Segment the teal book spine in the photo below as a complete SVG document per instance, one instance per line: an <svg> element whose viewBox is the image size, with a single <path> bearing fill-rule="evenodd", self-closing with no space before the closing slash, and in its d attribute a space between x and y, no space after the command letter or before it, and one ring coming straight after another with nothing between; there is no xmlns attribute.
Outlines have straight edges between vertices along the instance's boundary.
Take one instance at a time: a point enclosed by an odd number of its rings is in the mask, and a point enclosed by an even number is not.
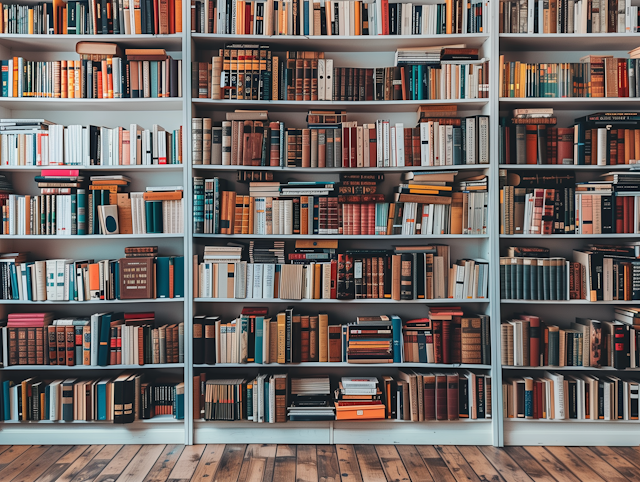
<svg viewBox="0 0 640 482"><path fill-rule="evenodd" d="M256 316L255 323L255 363L262 364L263 362L263 352L264 320L264 316ZM250 400L250 398L247 399Z"/></svg>
<svg viewBox="0 0 640 482"><path fill-rule="evenodd" d="M420 64L416 67L418 68L417 79L417 98L418 100L422 100L425 98L424 95L425 94L424 89L424 84L423 80L424 76L424 65Z"/></svg>
<svg viewBox="0 0 640 482"><path fill-rule="evenodd" d="M184 276L184 257L179 257L173 258L174 266L174 298L184 298L185 289Z"/></svg>
<svg viewBox="0 0 640 482"><path fill-rule="evenodd" d="M106 384L98 383L96 392L97 404L97 420L101 421L106 420Z"/></svg>
<svg viewBox="0 0 640 482"><path fill-rule="evenodd" d="M77 192L77 235L87 235L86 216L86 189L78 189Z"/></svg>
<svg viewBox="0 0 640 482"><path fill-rule="evenodd" d="M156 278L157 298L170 298L170 284L169 282L170 278L169 257L157 257L156 262Z"/></svg>
<svg viewBox="0 0 640 482"><path fill-rule="evenodd" d="M154 233L163 233L163 210L162 201L153 201L153 223Z"/></svg>
<svg viewBox="0 0 640 482"><path fill-rule="evenodd" d="M158 98L158 61L150 61L149 64L150 75L150 79L151 97L154 98Z"/></svg>
<svg viewBox="0 0 640 482"><path fill-rule="evenodd" d="M396 315L391 315L392 329L393 351L393 363L402 363L402 321L400 317Z"/></svg>
<svg viewBox="0 0 640 482"><path fill-rule="evenodd" d="M146 226L146 230L147 234L155 233L154 225L153 206L153 201L145 201L145 210Z"/></svg>
<svg viewBox="0 0 640 482"><path fill-rule="evenodd" d="M71 235L77 235L77 194L71 194Z"/></svg>

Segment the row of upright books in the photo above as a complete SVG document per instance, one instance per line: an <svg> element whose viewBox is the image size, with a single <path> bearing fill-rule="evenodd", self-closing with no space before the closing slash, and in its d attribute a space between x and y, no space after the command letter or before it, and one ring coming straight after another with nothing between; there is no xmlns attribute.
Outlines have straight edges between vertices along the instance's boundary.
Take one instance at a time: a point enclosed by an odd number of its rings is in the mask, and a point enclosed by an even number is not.
<svg viewBox="0 0 640 482"><path fill-rule="evenodd" d="M182 186L170 186L148 187L145 192L121 192L130 184L130 178L124 175L90 176L91 184L87 186L79 170L46 169L34 178L41 191L41 195L23 195L11 194L12 189L8 181L0 186L0 204L3 216L0 233L6 235L54 235L61 236L84 235L143 234L163 233L168 234L184 233L183 196Z"/></svg>
<svg viewBox="0 0 640 482"><path fill-rule="evenodd" d="M288 127L282 121L269 121L267 111L238 111L227 114L227 121L212 122L211 118L192 118L192 150L194 164L321 168L334 168L436 166L489 163L489 117L483 115L463 117L456 117L456 106L421 106L419 110L420 122L414 128L401 123L392 123L386 119L377 119L375 123L358 125L357 121L347 121L347 111L309 111L306 128ZM433 111L442 108L446 111Z"/></svg>
<svg viewBox="0 0 640 482"><path fill-rule="evenodd" d="M490 334L489 317L485 315L465 316L460 307L444 308L431 307L428 317L403 321L399 316L358 316L355 322L337 324L325 313L305 315L295 313L293 306L270 317L267 308L257 307L244 307L240 316L228 322L222 322L221 317L201 315L194 318L194 364L224 364L235 363L280 364L313 362L352 363L391 363L490 364Z"/></svg>
<svg viewBox="0 0 640 482"><path fill-rule="evenodd" d="M242 44L231 44L222 49L208 62L192 62L192 97L200 98L243 100L326 101L382 101L405 100L462 99L488 98L489 61L478 57L478 49L451 48L456 51L446 55L447 49L433 51L428 48L404 51L407 55L403 56L401 51L396 52L395 66L370 68L340 67L334 63L334 59L325 58L325 52L296 51L276 52L265 46Z"/></svg>
<svg viewBox="0 0 640 482"><path fill-rule="evenodd" d="M44 119L0 119L0 166L50 166L63 165L76 166L149 165L182 164L183 160L182 141L182 127L169 131L155 123L151 129L145 129L136 124L130 124L128 130L122 127L111 128L91 125L58 125Z"/></svg>
<svg viewBox="0 0 640 482"><path fill-rule="evenodd" d="M541 377L507 378L503 384L503 417L507 419L586 420L594 421L599 420L615 421L638 420L638 392L639 382L633 379L623 380L615 376L575 375L568 375L555 372L545 372Z"/></svg>
<svg viewBox="0 0 640 482"><path fill-rule="evenodd" d="M97 366L163 364L184 362L184 323L156 325L154 312L145 313L98 313L85 317L54 318L53 313L9 313L6 325L0 327L2 339L3 366L24 365Z"/></svg>
<svg viewBox="0 0 640 482"><path fill-rule="evenodd" d="M30 97L99 99L122 98L165 98L182 96L181 60L172 59L164 49L126 49L124 55L115 44L80 42L76 48L81 60L30 61L20 57L15 57L1 61L2 73L2 89L1 96L7 98Z"/></svg>
<svg viewBox="0 0 640 482"><path fill-rule="evenodd" d="M640 317L638 307L615 307L615 320L598 320L590 318L577 318L567 326L558 326L542 320L536 315L520 315L519 319L507 320L501 324L502 366L546 366L565 367L576 366L598 368L613 368L620 370L640 367L640 352L638 348L638 321Z"/></svg>
<svg viewBox="0 0 640 482"><path fill-rule="evenodd" d="M580 62L562 62L536 63L506 60L504 55L500 56L500 72L499 97L538 98L559 98L564 97L585 98L598 97L615 98L640 96L640 86L637 74L639 52L632 51L631 58L615 58L609 55L589 55L582 58Z"/></svg>
<svg viewBox="0 0 640 482"><path fill-rule="evenodd" d="M499 33L541 34L566 33L572 34L603 33L636 33L638 25L638 7L627 3L621 0L593 0L589 2L580 0L575 0L570 3L556 0L543 1L538 0L514 1L509 0L500 2L499 22Z"/></svg>
<svg viewBox="0 0 640 482"><path fill-rule="evenodd" d="M226 0L196 0L191 9L191 32L198 33L275 36L280 35L317 36L408 35L422 35L480 33L488 33L489 1L465 3L449 0L442 3L426 4L413 4L384 0L362 1L333 1L295 0L291 2L279 0L256 1Z"/></svg>
<svg viewBox="0 0 640 482"><path fill-rule="evenodd" d="M625 245L605 245L591 244L583 249L573 251L573 261L560 257L549 257L551 251L547 248L535 247L521 247L509 248L508 257L500 257L501 299L538 300L566 300L571 299L586 300L591 302L621 300L628 301L640 299L640 293L636 281L640 267L636 242Z"/></svg>
<svg viewBox="0 0 640 482"><path fill-rule="evenodd" d="M50 2L40 2L36 4L2 4L2 21L0 21L0 33L11 34L50 34L80 35L121 34L127 35L142 34L173 34L182 32L182 0L169 0L163 3L157 0L121 1L107 3L96 0L54 0Z"/></svg>
<svg viewBox="0 0 640 482"><path fill-rule="evenodd" d="M453 193L451 184L456 175L455 171L426 173L407 173L405 181L398 186L393 194L394 202L385 202L385 194L375 192L383 179L383 174L342 174L340 186L333 181L293 182L283 184L276 182L250 182L248 196L221 189L222 179L194 177L194 232L216 234L353 235L410 235L455 234L481 235L487 233L487 178L483 174L460 182L455 188L460 190Z"/></svg>
<svg viewBox="0 0 640 482"><path fill-rule="evenodd" d="M184 298L184 258L180 256L158 256L157 247L132 247L124 249L126 257L116 260L90 260L54 259L30 261L28 253L5 253L0 255L0 267L2 278L0 299L28 301L78 301L132 299Z"/></svg>
<svg viewBox="0 0 640 482"><path fill-rule="evenodd" d="M147 380L144 374L126 372L118 376L99 379L82 379L74 378L51 380L40 380L37 376L19 381L7 380L2 382L1 407L0 415L3 421L62 421L66 422L79 421L103 421L115 423L132 423L138 420L145 420L164 415L177 419L184 419L184 383L169 383L156 380Z"/></svg>
<svg viewBox="0 0 640 482"><path fill-rule="evenodd" d="M284 300L317 299L391 299L396 301L422 299L485 299L488 292L488 263L481 259L461 259L451 265L449 245L398 246L393 250L374 249L347 250L338 253L336 240L314 241L297 240L296 245L302 247L289 254L289 265L278 262L242 262L242 247L206 247L203 261L194 275L194 292L196 297L219 299L280 299Z"/></svg>
<svg viewBox="0 0 640 482"><path fill-rule="evenodd" d="M342 377L336 381L325 375L305 378L291 377L287 374L259 374L254 378L223 379L210 377L204 372L194 377L194 409L196 418L207 420L246 420L258 423L282 423L287 421L316 420L380 420L429 421L433 420L492 419L491 396L491 376L470 371L446 373L422 373L403 369L396 374L377 377Z"/></svg>

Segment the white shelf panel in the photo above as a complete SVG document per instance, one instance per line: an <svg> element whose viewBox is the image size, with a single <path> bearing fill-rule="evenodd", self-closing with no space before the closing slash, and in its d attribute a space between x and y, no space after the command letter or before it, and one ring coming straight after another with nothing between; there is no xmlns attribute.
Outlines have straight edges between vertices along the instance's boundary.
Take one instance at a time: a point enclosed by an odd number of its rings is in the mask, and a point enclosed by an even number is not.
<svg viewBox="0 0 640 482"><path fill-rule="evenodd" d="M129 172L135 172L139 171L148 172L182 171L185 167L181 164L168 164L164 165L129 165L107 166L77 166L73 165L51 166L0 166L0 172L30 172L28 173L38 172L44 169L53 169L72 170L76 169L82 171L106 171Z"/></svg>
<svg viewBox="0 0 640 482"><path fill-rule="evenodd" d="M630 50L638 46L639 34L608 33L572 34L561 33L553 34L518 34L500 33L500 51L579 51Z"/></svg>
<svg viewBox="0 0 640 482"><path fill-rule="evenodd" d="M518 300L504 299L499 302L502 304L530 304L549 305L562 304L585 305L636 305L640 304L640 300L636 300L626 301L622 300L602 301L597 301L593 302L585 300Z"/></svg>
<svg viewBox="0 0 640 482"><path fill-rule="evenodd" d="M627 372L633 372L640 371L640 368L628 368L623 370L612 367L607 366L603 367L577 366L565 366L561 367L557 366L541 366L537 367L523 366L502 366L503 370L523 370L546 371L604 371Z"/></svg>
<svg viewBox="0 0 640 482"><path fill-rule="evenodd" d="M130 365L89 366L83 365L68 366L52 365L17 365L1 368L0 371L55 371L60 372L64 371L87 370L93 370L97 371L102 370L130 370L153 369L180 369L184 368L184 363L168 363L166 364Z"/></svg>
<svg viewBox="0 0 640 482"><path fill-rule="evenodd" d="M364 52L393 51L398 48L432 46L441 46L459 43L464 43L469 47L480 47L489 39L489 35L483 34L426 35L422 36L415 35L335 36L310 36L276 35L272 36L258 35L231 35L192 33L191 35L198 48L208 48L219 47L232 42L237 43L248 42L266 44L272 47L321 50L327 52L352 52L357 51Z"/></svg>
<svg viewBox="0 0 640 482"><path fill-rule="evenodd" d="M640 97L632 98L562 98L534 98L502 97L499 99L500 105L500 109L511 109L515 107L521 108L530 107L553 107L556 111L589 110L596 109L600 110L607 109L634 109L640 105Z"/></svg>
<svg viewBox="0 0 640 482"><path fill-rule="evenodd" d="M8 98L2 97L0 100L0 107L11 109L49 111L56 111L65 110L69 111L92 112L109 111L114 112L165 111L181 111L183 104L182 98L154 98L120 99L81 99L22 97L24 98Z"/></svg>
<svg viewBox="0 0 640 482"><path fill-rule="evenodd" d="M265 364L252 363L242 364L231 363L210 365L204 364L194 364L194 368L273 368L294 367L309 368L338 367L361 368L376 367L401 368L411 368L466 369L482 369L487 370L491 368L491 365L475 364L445 364L405 362L401 363L383 363L361 364L355 364L344 362L304 362L302 363L295 363L277 364L279 363Z"/></svg>
<svg viewBox="0 0 640 482"><path fill-rule="evenodd" d="M579 445L602 446L636 446L640 441L640 433L638 429L638 421L608 421L600 420L596 421L580 420L539 420L509 419L504 421L504 445L553 445L566 446Z"/></svg>
<svg viewBox="0 0 640 482"><path fill-rule="evenodd" d="M205 421L197 418L194 422L194 435L193 439L195 444L212 443L261 443L302 444L331 444L331 421L304 422L306 421L278 423L255 423L251 421Z"/></svg>
<svg viewBox="0 0 640 482"><path fill-rule="evenodd" d="M636 170L640 169L640 164L606 165L604 166L600 165L557 165L553 164L549 165L519 164L500 164L499 169L522 170L572 170L601 171Z"/></svg>
<svg viewBox="0 0 640 482"><path fill-rule="evenodd" d="M569 239L573 238L578 239L594 239L607 238L614 239L618 238L637 239L640 235L640 234L626 233L607 233L603 234L555 234L549 235L535 234L509 235L501 234L500 239Z"/></svg>
<svg viewBox="0 0 640 482"><path fill-rule="evenodd" d="M103 235L70 235L66 236L46 235L0 235L0 240L33 240L62 240L71 241L104 239L125 239L129 240L138 239L148 239L183 238L184 234L171 234L155 233L153 234L145 234L141 235L125 234Z"/></svg>
<svg viewBox="0 0 640 482"><path fill-rule="evenodd" d="M461 170L482 170L489 169L489 164L475 164L473 165L431 166L382 167L354 168L343 168L339 167L331 168L304 168L298 167L294 168L267 166L250 166L228 165L194 165L191 167L195 170L228 171L237 171L241 170L256 171L290 172L297 173L324 173L328 174L345 172L346 173L366 172L385 173L397 173L419 171L433 171L452 170L456 171Z"/></svg>
<svg viewBox="0 0 640 482"><path fill-rule="evenodd" d="M98 425L102 426L107 425L126 427L137 428L142 427L148 424L182 424L184 420L178 420L169 415L160 415L150 419L138 420L129 424L115 424L111 421L86 421L82 420L66 421L59 420L57 421L48 420L32 421L16 421L12 420L0 422L0 428L4 425L21 425L25 426L44 425L53 425L57 426L74 425L80 425L84 426L91 425Z"/></svg>
<svg viewBox="0 0 640 482"><path fill-rule="evenodd" d="M118 304L137 304L160 303L180 303L184 302L184 298L160 298L156 299L149 299L101 300L76 301L70 300L65 301L63 300L30 301L22 300L4 300L0 299L0 304L27 305L95 305Z"/></svg>
<svg viewBox="0 0 640 482"><path fill-rule="evenodd" d="M458 105L459 111L468 110L478 110L489 104L489 99L432 100L382 101L288 101L279 100L275 101L229 100L192 99L193 104L205 110L225 111L234 109L255 108L267 109L271 112L307 112L310 108L345 109L352 112L415 112L420 105Z"/></svg>
<svg viewBox="0 0 640 482"><path fill-rule="evenodd" d="M208 238L212 239L221 238L250 239L273 239L277 240L298 239L342 239L346 240L350 239L361 240L387 240L392 239L397 240L401 239L404 240L445 239L488 239L490 235L462 235L458 234L442 235L352 235L265 235L243 234L235 234L231 235L223 234L194 234L193 238Z"/></svg>
<svg viewBox="0 0 640 482"><path fill-rule="evenodd" d="M167 35L152 35L148 34L140 35L75 35L71 34L65 35L0 34L0 44L17 51L51 52L75 52L76 44L81 41L116 42L124 48L163 48L168 51L180 51L182 47L182 33Z"/></svg>
<svg viewBox="0 0 640 482"><path fill-rule="evenodd" d="M249 299L209 298L195 298L193 301L203 303L256 303L263 304L267 303L271 304L275 303L318 304L331 304L335 303L346 304L436 304L452 304L489 303L489 298L475 299L430 299L408 300L374 299L353 299L349 300L327 299L306 299L298 300L276 299Z"/></svg>

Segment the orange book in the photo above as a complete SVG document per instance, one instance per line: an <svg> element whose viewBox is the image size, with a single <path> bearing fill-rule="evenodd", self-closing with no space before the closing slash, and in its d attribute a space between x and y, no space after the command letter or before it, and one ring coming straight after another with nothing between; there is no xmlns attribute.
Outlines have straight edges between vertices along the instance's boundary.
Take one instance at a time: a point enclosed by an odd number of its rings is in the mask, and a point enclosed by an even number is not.
<svg viewBox="0 0 640 482"><path fill-rule="evenodd" d="M174 265L173 258L170 258L169 269L169 296L170 298L174 298L174 283L175 269Z"/></svg>
<svg viewBox="0 0 640 482"><path fill-rule="evenodd" d="M526 135L525 139L526 143L526 164L537 164L537 125L526 125Z"/></svg>
<svg viewBox="0 0 640 482"><path fill-rule="evenodd" d="M255 200L255 198L250 196L249 197L249 216L248 233L246 234L254 234L254 228L253 230L254 222Z"/></svg>
<svg viewBox="0 0 640 482"><path fill-rule="evenodd" d="M113 77L112 72L113 66L112 59L113 58L109 57L106 62L107 62L107 97L110 98L114 98L113 87Z"/></svg>
<svg viewBox="0 0 640 482"><path fill-rule="evenodd" d="M101 62L102 84L102 98L108 98L108 71L107 62L108 61L104 60Z"/></svg>
<svg viewBox="0 0 640 482"><path fill-rule="evenodd" d="M18 57L13 57L13 97L18 97Z"/></svg>
<svg viewBox="0 0 640 482"><path fill-rule="evenodd" d="M300 234L305 235L309 234L308 229L309 219L308 221L309 209L308 205L309 201L309 196L302 196L300 199Z"/></svg>
<svg viewBox="0 0 640 482"><path fill-rule="evenodd" d="M314 284L313 299L322 299L322 264L317 262L314 266L314 274L313 272L314 280Z"/></svg>
<svg viewBox="0 0 640 482"><path fill-rule="evenodd" d="M167 192L145 192L143 195L143 199L146 201L174 200L178 200L182 199L183 191L169 191Z"/></svg>
<svg viewBox="0 0 640 482"><path fill-rule="evenodd" d="M244 196L243 203L242 219L241 230L241 234L249 234L249 223L250 213L249 209L250 203L250 196Z"/></svg>
<svg viewBox="0 0 640 482"><path fill-rule="evenodd" d="M68 31L67 27L68 27L66 19L67 19L67 8L65 3L65 7L62 8L62 34L66 35L67 33L68 35Z"/></svg>
<svg viewBox="0 0 640 482"><path fill-rule="evenodd" d="M381 403L372 405L352 405L340 406L339 402L335 402L336 412L336 420L354 420L377 419L385 419L385 405Z"/></svg>
<svg viewBox="0 0 640 482"><path fill-rule="evenodd" d="M102 76L102 72L98 70L97 75L97 90L98 90L97 94L97 98L103 98ZM64 94L63 97L65 97Z"/></svg>
<svg viewBox="0 0 640 482"><path fill-rule="evenodd" d="M78 60L74 62L74 80L75 94L75 98L82 98L82 91L81 87L82 87L81 79L82 61Z"/></svg>
<svg viewBox="0 0 640 482"><path fill-rule="evenodd" d="M67 82L67 98L75 98L74 78L75 80L75 66L74 61L67 61L67 75L65 78Z"/></svg>
<svg viewBox="0 0 640 482"><path fill-rule="evenodd" d="M355 1L355 7L354 11L355 15L354 24L354 34L357 35L361 35L361 1Z"/></svg>
<svg viewBox="0 0 640 482"><path fill-rule="evenodd" d="M89 279L89 283L90 299L100 299L100 286L99 265L98 263L88 264Z"/></svg>
<svg viewBox="0 0 640 482"><path fill-rule="evenodd" d="M34 22L33 9L29 9L28 12L28 34L32 35L33 33L34 35Z"/></svg>

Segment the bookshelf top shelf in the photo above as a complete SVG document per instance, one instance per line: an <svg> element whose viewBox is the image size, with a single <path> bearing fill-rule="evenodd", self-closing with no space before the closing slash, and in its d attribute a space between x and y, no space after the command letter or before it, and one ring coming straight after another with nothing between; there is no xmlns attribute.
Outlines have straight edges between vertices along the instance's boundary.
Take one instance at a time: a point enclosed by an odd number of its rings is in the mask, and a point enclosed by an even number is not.
<svg viewBox="0 0 640 482"><path fill-rule="evenodd" d="M184 368L184 363L167 363L165 364L154 364L140 365L136 364L128 365L110 365L106 366L80 365L67 366L63 365L14 365L1 368L0 371L22 371L26 370L31 371L63 371L86 370L129 370L152 369L180 369Z"/></svg>
<svg viewBox="0 0 640 482"><path fill-rule="evenodd" d="M636 305L640 304L640 300L631 300L627 301L623 300L597 301L594 302L582 299L564 300L535 300L513 299L503 299L499 302L502 304L524 304L547 305L558 305L562 304L581 305Z"/></svg>
<svg viewBox="0 0 640 482"><path fill-rule="evenodd" d="M488 98L478 99L436 100L384 101L284 101L223 100L199 99L193 98L193 104L203 109L219 111L228 111L239 108L260 108L267 109L271 112L306 112L311 108L347 109L351 112L406 112L417 111L418 106L431 104L442 105L459 105L458 111L465 111L479 110L490 102Z"/></svg>
<svg viewBox="0 0 640 482"><path fill-rule="evenodd" d="M184 302L184 298L157 298L153 299L135 299L91 300L84 301L64 300L29 301L27 300L10 300L2 299L1 304L26 305L36 304L41 305L70 305L121 304L126 304L169 303Z"/></svg>
<svg viewBox="0 0 640 482"><path fill-rule="evenodd" d="M630 239L637 239L639 234L627 233L607 233L605 234L601 233L599 234L553 234L549 235L539 234L523 234L509 235L501 234L499 238L504 239L575 239L617 239L621 239L625 238Z"/></svg>
<svg viewBox="0 0 640 482"><path fill-rule="evenodd" d="M115 42L125 48L163 48L169 52L182 50L183 34L159 35L47 35L19 34L0 34L0 44L13 50L43 52L75 52L77 42L86 41Z"/></svg>
<svg viewBox="0 0 640 482"><path fill-rule="evenodd" d="M183 234L153 233L149 234L142 234L138 235L134 234L93 235L69 235L65 236L59 235L0 235L0 240L46 240L79 241L97 239L103 240L112 239L123 239L127 240L140 239L146 239L183 238Z"/></svg>
<svg viewBox="0 0 640 482"><path fill-rule="evenodd" d="M590 366L538 366L534 367L528 366L502 366L503 369L510 370L525 370L548 371L619 371L630 372L639 371L640 368L633 368L619 369L609 366L598 367Z"/></svg>
<svg viewBox="0 0 640 482"><path fill-rule="evenodd" d="M0 106L9 109L17 109L47 111L78 111L90 113L105 111L114 112L135 111L182 111L183 98L142 98L86 99L82 98L78 99L33 97L11 98L1 97Z"/></svg>
<svg viewBox="0 0 640 482"><path fill-rule="evenodd" d="M590 51L623 50L627 51L635 48L640 45L640 34L606 33L584 34L519 34L501 33L500 38L500 51Z"/></svg>
<svg viewBox="0 0 640 482"><path fill-rule="evenodd" d="M298 239L321 239L366 240L402 240L455 239L488 239L490 235L468 235L456 234L434 235L340 235L301 235L297 234L287 235L267 235L245 234L203 234L193 234L194 238L224 238L247 239L273 239L277 240Z"/></svg>
<svg viewBox="0 0 640 482"><path fill-rule="evenodd" d="M419 368L434 368L443 369L447 368L454 369L491 369L491 365L475 364L446 364L406 362L400 363L379 363L365 364L342 362L304 362L300 363L288 363L284 364L272 363L268 364L250 363L243 364L237 363L221 363L213 365L203 364L194 364L194 368L213 368L217 369L224 368L274 368L281 369L285 367L291 367L295 368L300 367L308 368L313 367L323 368L332 367L339 367L360 368L365 369L371 367L406 368L414 367Z"/></svg>
<svg viewBox="0 0 640 482"><path fill-rule="evenodd" d="M436 46L460 43L464 43L471 48L479 48L489 39L489 35L485 34L430 35L426 36L411 35L367 36L310 36L286 35L271 36L257 35L231 35L192 33L191 36L198 48L220 48L226 44L247 42L267 44L274 47L307 49L308 48L316 49L328 52L363 52L392 51L400 48L430 46Z"/></svg>

